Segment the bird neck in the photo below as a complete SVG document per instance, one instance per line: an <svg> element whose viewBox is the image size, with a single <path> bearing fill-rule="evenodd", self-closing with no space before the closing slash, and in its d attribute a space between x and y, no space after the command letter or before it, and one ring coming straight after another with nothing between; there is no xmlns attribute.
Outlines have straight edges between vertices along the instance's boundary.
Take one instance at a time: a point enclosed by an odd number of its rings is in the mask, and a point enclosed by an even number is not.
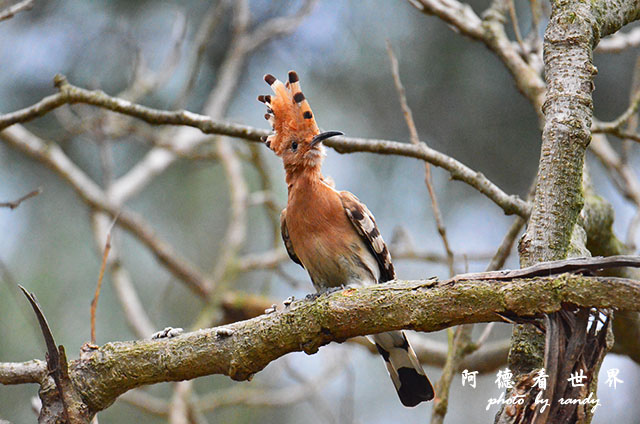
<svg viewBox="0 0 640 424"><path fill-rule="evenodd" d="M286 182L288 187L289 193L297 188L312 186L317 183L321 183L323 177L321 171L321 166L305 167L298 166L296 167L286 167Z"/></svg>

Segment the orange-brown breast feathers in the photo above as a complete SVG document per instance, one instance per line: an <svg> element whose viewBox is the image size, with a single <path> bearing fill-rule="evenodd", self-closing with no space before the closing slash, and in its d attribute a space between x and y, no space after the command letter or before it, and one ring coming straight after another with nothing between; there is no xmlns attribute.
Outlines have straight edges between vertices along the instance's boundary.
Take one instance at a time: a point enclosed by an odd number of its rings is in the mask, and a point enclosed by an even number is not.
<svg viewBox="0 0 640 424"><path fill-rule="evenodd" d="M273 76L269 74L265 75L264 79L272 88L274 95L259 96L258 100L266 104L268 108L265 117L271 125L275 133L266 138L265 142L277 155L281 155L292 140L310 142L315 135L319 134L319 130L309 104L301 90L298 76L295 71L290 71L288 75L288 82L284 84Z"/></svg>

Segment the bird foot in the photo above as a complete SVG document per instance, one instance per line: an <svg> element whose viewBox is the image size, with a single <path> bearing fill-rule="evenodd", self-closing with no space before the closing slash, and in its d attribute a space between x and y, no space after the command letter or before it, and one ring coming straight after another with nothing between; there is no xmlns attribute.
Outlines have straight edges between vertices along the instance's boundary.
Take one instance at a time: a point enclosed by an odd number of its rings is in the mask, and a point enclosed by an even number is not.
<svg viewBox="0 0 640 424"><path fill-rule="evenodd" d="M155 333L151 336L151 339L155 339L172 338L177 336L183 333L184 332L183 328L177 328L167 327L162 330Z"/></svg>

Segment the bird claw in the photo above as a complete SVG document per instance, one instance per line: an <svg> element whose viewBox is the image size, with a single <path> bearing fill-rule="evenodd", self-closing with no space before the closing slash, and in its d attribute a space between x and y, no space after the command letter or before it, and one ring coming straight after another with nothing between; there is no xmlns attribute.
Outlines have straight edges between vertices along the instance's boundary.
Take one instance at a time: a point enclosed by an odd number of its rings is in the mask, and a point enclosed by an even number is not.
<svg viewBox="0 0 640 424"><path fill-rule="evenodd" d="M327 288L324 292L323 290L323 294L329 294L334 293L338 291L340 291L346 288L346 286L345 285L341 285L339 286Z"/></svg>
<svg viewBox="0 0 640 424"><path fill-rule="evenodd" d="M306 294L305 299L309 301L314 301L323 293L319 293L317 292L315 293Z"/></svg>
<svg viewBox="0 0 640 424"><path fill-rule="evenodd" d="M167 338L172 338L177 336L183 333L184 332L183 328L178 328L166 327L166 328L153 334L151 337L152 340Z"/></svg>
<svg viewBox="0 0 640 424"><path fill-rule="evenodd" d="M229 328L223 327L221 327L216 329L216 336L220 338L224 338L232 336L235 332L235 331Z"/></svg>
<svg viewBox="0 0 640 424"><path fill-rule="evenodd" d="M322 295L327 295L345 289L346 286L342 285L339 286L331 287L323 289L320 291L316 293L307 294L305 298L305 299L310 301L314 301L319 297Z"/></svg>
<svg viewBox="0 0 640 424"><path fill-rule="evenodd" d="M294 296L290 296L282 302L285 308L287 308L292 304L295 299L295 297Z"/></svg>

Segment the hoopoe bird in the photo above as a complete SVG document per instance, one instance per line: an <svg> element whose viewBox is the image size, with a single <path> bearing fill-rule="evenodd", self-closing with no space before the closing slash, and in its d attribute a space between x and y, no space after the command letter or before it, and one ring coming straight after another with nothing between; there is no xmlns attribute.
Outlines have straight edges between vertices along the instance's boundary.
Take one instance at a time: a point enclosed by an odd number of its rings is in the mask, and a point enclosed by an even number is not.
<svg viewBox="0 0 640 424"><path fill-rule="evenodd" d="M337 191L321 172L325 151L322 141L343 133L337 132L320 132L310 107L301 90L298 75L292 70L285 85L269 73L263 78L272 88L274 95L259 96L258 100L266 104L267 110L265 117L270 123L274 133L262 140L283 160L288 188L288 205L281 213L281 233L287 252L292 260L306 269L316 290L320 292L342 286L358 287L384 282L395 279L395 272L388 249L380 234L373 216L366 206L348 191ZM382 357L401 401L406 406L417 406L420 402L432 400L435 392L404 333L400 331L392 331L371 336Z"/></svg>

